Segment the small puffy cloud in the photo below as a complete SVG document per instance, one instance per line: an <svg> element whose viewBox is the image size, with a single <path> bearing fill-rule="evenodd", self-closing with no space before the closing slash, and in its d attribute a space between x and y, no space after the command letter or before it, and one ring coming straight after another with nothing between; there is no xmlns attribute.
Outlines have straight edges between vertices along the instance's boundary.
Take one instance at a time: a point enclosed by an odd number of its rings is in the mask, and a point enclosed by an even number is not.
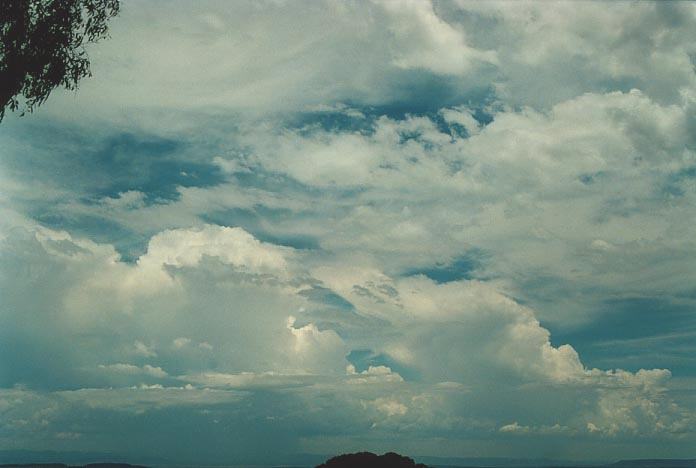
<svg viewBox="0 0 696 468"><path fill-rule="evenodd" d="M346 373L349 377L346 383L353 384L370 384L391 382L404 382L403 378L397 373L392 371L389 367L381 365L377 366L370 365L367 369L357 373L355 366L350 363L346 368Z"/></svg>
<svg viewBox="0 0 696 468"><path fill-rule="evenodd" d="M504 433L527 435L573 435L577 432L572 428L558 424L537 426L531 426L521 425L517 422L501 426L498 431Z"/></svg>
<svg viewBox="0 0 696 468"><path fill-rule="evenodd" d="M167 230L156 235L149 241L147 253L138 259L138 265L143 268L160 267L164 265L179 267L197 265L204 256L216 257L223 262L253 272L276 271L285 269L286 265L285 256L291 254L291 249L281 247L260 242L241 228L232 228L220 226L206 225L198 229L189 229Z"/></svg>
<svg viewBox="0 0 696 468"><path fill-rule="evenodd" d="M132 364L122 363L116 363L107 365L101 364L97 367L104 371L127 375L145 375L158 378L163 378L169 376L162 368L153 366L146 364L143 366L137 366Z"/></svg>
<svg viewBox="0 0 696 468"><path fill-rule="evenodd" d="M191 343L191 339L190 338L182 337L178 337L172 341L172 345L176 348L179 349L187 346Z"/></svg>
<svg viewBox="0 0 696 468"><path fill-rule="evenodd" d="M198 346L200 349L208 351L213 351L214 347L209 343L204 341L200 343L199 342Z"/></svg>
<svg viewBox="0 0 696 468"><path fill-rule="evenodd" d="M517 423L518 422L513 422L513 423L505 425L499 428L500 433L501 432L508 433L525 433L529 432L530 428L527 426L522 426Z"/></svg>
<svg viewBox="0 0 696 468"><path fill-rule="evenodd" d="M473 117L471 110L464 107L454 108L448 108L440 110L440 114L447 124L452 125L458 125L465 129L468 135L472 136L478 134L483 126Z"/></svg>
<svg viewBox="0 0 696 468"><path fill-rule="evenodd" d="M156 357L157 355L152 346L148 346L141 341L134 341L134 353L141 356L146 357Z"/></svg>
<svg viewBox="0 0 696 468"><path fill-rule="evenodd" d="M347 352L346 344L334 330L321 330L313 323L298 327L295 326L296 320L295 316L288 316L287 321L287 327L293 338L291 359L295 360L300 368L311 372L318 368L329 369L333 368L335 372L345 366L345 356Z"/></svg>
<svg viewBox="0 0 696 468"><path fill-rule="evenodd" d="M212 161L215 165L219 167L222 171L229 174L242 173L247 173L251 172L251 170L244 161L245 158L239 156L233 159L229 159L219 156L215 156Z"/></svg>
<svg viewBox="0 0 696 468"><path fill-rule="evenodd" d="M408 407L404 404L394 399L386 397L381 397L371 401L363 402L366 407L372 408L381 413L387 417L400 416L406 415L408 411Z"/></svg>

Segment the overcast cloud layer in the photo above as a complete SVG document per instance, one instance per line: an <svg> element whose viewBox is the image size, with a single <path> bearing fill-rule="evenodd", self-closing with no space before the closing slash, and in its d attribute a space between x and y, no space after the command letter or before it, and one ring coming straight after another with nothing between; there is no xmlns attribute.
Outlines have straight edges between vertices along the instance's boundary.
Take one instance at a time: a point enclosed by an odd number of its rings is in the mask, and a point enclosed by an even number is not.
<svg viewBox="0 0 696 468"><path fill-rule="evenodd" d="M71 450L200 463L282 462L293 454L396 450L412 455L541 457L588 460L645 457L696 457L696 76L696 6L692 3L404 2L126 2L111 28L111 38L92 48L93 78L84 81L76 94L58 91L34 115L5 117L0 135L0 450Z"/></svg>

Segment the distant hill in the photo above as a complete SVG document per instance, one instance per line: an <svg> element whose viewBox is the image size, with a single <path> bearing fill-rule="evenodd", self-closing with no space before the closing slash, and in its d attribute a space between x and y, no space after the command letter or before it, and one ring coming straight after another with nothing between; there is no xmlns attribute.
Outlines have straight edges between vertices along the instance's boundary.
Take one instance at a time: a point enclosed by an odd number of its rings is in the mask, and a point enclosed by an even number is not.
<svg viewBox="0 0 696 468"><path fill-rule="evenodd" d="M548 459L526 459L504 458L457 458L429 457L417 457L422 462L431 467L448 468L696 468L696 459L640 459L622 460L617 462L556 460Z"/></svg>
<svg viewBox="0 0 696 468"><path fill-rule="evenodd" d="M634 460L622 460L611 465L608 465L612 468L696 468L696 459L636 459Z"/></svg>
<svg viewBox="0 0 696 468"><path fill-rule="evenodd" d="M147 468L139 465L134 465L118 463L93 463L79 466L57 463L35 464L4 464L0 465L0 468Z"/></svg>
<svg viewBox="0 0 696 468"><path fill-rule="evenodd" d="M431 467L470 468L546 468L569 467L587 467L602 468L609 463L606 461L582 461L582 462L567 460L540 458L517 458L495 457L450 457L418 456L417 460Z"/></svg>
<svg viewBox="0 0 696 468"><path fill-rule="evenodd" d="M92 468L120 468L150 466L158 466L175 465L171 461L161 458L144 456L136 457L114 453L104 452L58 451L46 450L42 451L22 450L0 450L0 467L14 467L19 466L23 467L70 468L80 468L88 466Z"/></svg>
<svg viewBox="0 0 696 468"><path fill-rule="evenodd" d="M422 464L416 464L414 460L408 457L391 452L379 455L369 452L361 452L357 453L341 455L331 458L316 468L427 468L427 466Z"/></svg>
<svg viewBox="0 0 696 468"><path fill-rule="evenodd" d="M696 468L696 459L644 459L622 460L614 463L600 462L580 462L540 459L482 458L457 458L419 457L420 464L408 457L391 452L381 455L368 452L360 452L333 457L318 465L323 458L318 455L297 455L295 459L283 464L284 468L294 466L307 468L313 466L320 468L426 468L430 467L447 468ZM18 452L0 451L0 468L147 468L143 465L134 465L123 462L117 463L92 463L96 459L120 459L114 455L61 452ZM144 460L140 463L146 463L150 466L164 467L176 465L194 467L198 463L176 463L160 460Z"/></svg>
<svg viewBox="0 0 696 468"><path fill-rule="evenodd" d="M424 468L431 467L454 468L576 468L696 468L696 459L642 459L622 460L614 463L600 462L579 462L543 459L482 458L456 458L418 457L421 461L427 464L417 463L411 458L392 453L388 453L381 456L368 452L362 452L351 454L341 455L330 459L316 468Z"/></svg>

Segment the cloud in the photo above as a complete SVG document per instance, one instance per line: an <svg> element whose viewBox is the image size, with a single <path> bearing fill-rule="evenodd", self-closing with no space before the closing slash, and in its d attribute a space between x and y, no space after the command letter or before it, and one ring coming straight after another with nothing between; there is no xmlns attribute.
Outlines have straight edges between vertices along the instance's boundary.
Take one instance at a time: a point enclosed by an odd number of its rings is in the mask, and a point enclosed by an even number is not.
<svg viewBox="0 0 696 468"><path fill-rule="evenodd" d="M392 35L394 52L393 64L401 68L423 68L436 73L459 75L468 73L483 63L496 63L497 59L495 51L479 51L467 45L463 33L437 16L430 1L386 1L380 3L388 13L390 18L389 31Z"/></svg>
<svg viewBox="0 0 696 468"><path fill-rule="evenodd" d="M174 339L172 343L175 348L182 348L190 344L191 343L191 339L184 337L180 337L175 339Z"/></svg>
<svg viewBox="0 0 696 468"><path fill-rule="evenodd" d="M205 372L200 374L181 376L179 379L209 388L227 388L245 390L255 390L264 389L301 387L313 384L317 377L300 373L294 374L281 374L270 371L269 372L259 373L245 372L236 374L232 374L216 372Z"/></svg>
<svg viewBox="0 0 696 468"><path fill-rule="evenodd" d="M116 209L133 209L142 208L145 204L145 194L139 191L131 190L129 191L119 193L117 197L105 197L102 199L102 203L109 208Z"/></svg>
<svg viewBox="0 0 696 468"><path fill-rule="evenodd" d="M150 240L146 254L138 259L138 265L144 269L165 266L172 266L177 267L197 265L204 256L216 257L225 263L255 272L283 270L286 266L284 255L289 255L291 250L280 247L261 243L242 229L207 225L200 229L176 230L169 230L158 234Z"/></svg>
<svg viewBox="0 0 696 468"><path fill-rule="evenodd" d="M139 355L146 357L156 357L157 353L153 349L142 342L136 340L134 343L134 352Z"/></svg>
<svg viewBox="0 0 696 468"><path fill-rule="evenodd" d="M561 3L549 9L534 2L413 2L374 2L358 5L326 1L295 4L268 1L260 11L253 2L184 4L163 16L156 5L127 5L110 26L111 39L93 46L92 63L96 79L83 82L79 95L56 93L44 111L57 119L79 121L63 109L86 111L95 119L107 119L122 128L143 127L170 135L193 132L196 120L217 121L228 112L265 116L351 102L362 106L437 102L439 106L456 105L487 88L507 104L547 108L558 102L588 93L639 88L661 103L678 103L681 93L694 86L692 64L695 14L692 5L675 3L646 3L634 8L624 2L600 7L590 4ZM197 119L182 118L173 108L186 109ZM124 110L138 108L139 115Z"/></svg>
<svg viewBox="0 0 696 468"><path fill-rule="evenodd" d="M402 382L405 380L397 373L392 371L392 369L386 366L381 365L375 366L369 365L367 369L357 373L355 366L353 364L349 364L346 368L346 374L350 377L347 381L348 384L374 384L390 382Z"/></svg>
<svg viewBox="0 0 696 468"><path fill-rule="evenodd" d="M372 407L387 417L397 416L401 416L405 415L408 411L408 407L401 403L392 399L386 398L378 398L373 401L367 402L365 404Z"/></svg>
<svg viewBox="0 0 696 468"><path fill-rule="evenodd" d="M76 97L57 94L29 120L6 119L0 171L4 192L0 200L0 352L4 365L0 381L0 443L130 450L139 439L183 457L191 427L197 427L195 447L217 463L239 454L265 453L261 445L271 439L289 453L370 444L439 453L455 446L470 452L508 450L512 456L539 453L552 440L561 453L597 453L609 458L691 446L695 406L687 379L693 367L670 340L655 340L655 350L635 351L635 343L659 331L665 337L692 329L695 197L693 32L694 8L686 3L613 4L458 2L341 3L307 2L181 4L164 12L155 4L130 4L113 23L112 38L94 46L93 80L85 81Z"/></svg>
<svg viewBox="0 0 696 468"><path fill-rule="evenodd" d="M124 363L117 363L108 365L100 364L98 368L105 371L130 375L138 375L140 374L158 378L168 377L168 375L162 368L153 366L146 364L141 367L135 365Z"/></svg>
<svg viewBox="0 0 696 468"><path fill-rule="evenodd" d="M566 426L562 426L559 424L555 424L551 426L543 426L537 427L523 426L516 422L504 425L499 428L499 432L520 435L528 435L526 434L539 435L541 434L546 435L563 434L574 435L578 433L574 430Z"/></svg>
<svg viewBox="0 0 696 468"><path fill-rule="evenodd" d="M520 426L517 422L513 422L513 423L502 426L499 430L501 432L510 432L517 433L521 432L524 433L529 431L529 427L525 426Z"/></svg>
<svg viewBox="0 0 696 468"><path fill-rule="evenodd" d="M463 26L476 28L471 37L476 37L481 44L493 44L499 58L498 92L509 102L548 106L556 102L576 96L588 91L640 88L662 102L678 102L680 90L694 86L691 60L695 14L692 5L648 3L632 8L620 3L598 8L590 4L561 3L549 9L535 2L484 2L461 1L454 5L442 6L448 13L463 18Z"/></svg>
<svg viewBox="0 0 696 468"><path fill-rule="evenodd" d="M58 327L66 341L52 344L64 356L77 332L82 338L101 335L104 326L124 344L72 357L66 364L67 376L73 381L128 385L142 383L142 378L185 382L197 396L205 388L279 392L277 398L311 399L324 391L343 408L364 408L351 417L340 412L331 417L351 419L351 424L376 423L375 431L398 427L431 431L468 431L494 416L485 409L511 391L518 396L506 405L497 404L500 411L536 433L563 434L586 429L589 422L604 435L683 434L693 416L665 394L671 374L668 370L610 371L587 368L571 345L554 346L532 310L501 292L495 282L464 280L439 283L424 276L392 277L376 269L329 264L307 272L295 255L284 255L281 270L260 266L263 279L250 281L232 240L242 239L241 245L276 253L277 247L261 244L246 234L209 226L204 229L155 235L145 258L178 267L167 272L175 281L150 290L125 289L114 279L136 277L155 265L140 261L133 264L120 263L111 248L41 228L24 240L40 247L26 251L34 265L62 265L63 275L36 278L44 284L43 300L67 306L54 321L37 322L54 330ZM380 320L361 327L359 333L337 334L341 321L352 322L350 315L318 325L325 304L309 302L301 293L310 284L320 285L351 302L357 314ZM166 397L172 406L190 404L182 391L160 386L136 387L153 393L136 403L117 398L108 401L109 410L140 411L162 407L158 399ZM514 400L541 393L565 417L535 425L523 423L541 410L536 404L515 408ZM350 351L366 347L393 365L371 364L359 371L345 360ZM133 333L150 344L143 349L154 355L135 354L151 362L139 364L120 361L121 351L133 355ZM35 345L39 335L13 321L9 332L32 338L19 346ZM110 390L86 387L92 405L105 405ZM203 261L203 252L219 253L221 244L230 246L219 263ZM91 293L110 306L99 309L100 320L94 320ZM27 369L40 369L42 364L29 355L17 358ZM585 394L585 404L579 408L568 403L577 392ZM56 393L61 385L44 380L32 382ZM64 300L80 287L81 302ZM100 285L99 290L83 289L87 278ZM453 411L467 416L442 419L440 414ZM376 422L370 414L370 407L387 418ZM490 390L491 385L504 381L508 389ZM406 379L394 367L419 378ZM70 287L51 287L57 279ZM194 344L215 343L205 350ZM90 374L88 362L98 360ZM191 243L181 241L191 231ZM454 378L463 383L443 385ZM556 424L570 429L554 430ZM117 396L126 391L114 388ZM162 238L176 241L162 244ZM13 379L23 378L15 371Z"/></svg>

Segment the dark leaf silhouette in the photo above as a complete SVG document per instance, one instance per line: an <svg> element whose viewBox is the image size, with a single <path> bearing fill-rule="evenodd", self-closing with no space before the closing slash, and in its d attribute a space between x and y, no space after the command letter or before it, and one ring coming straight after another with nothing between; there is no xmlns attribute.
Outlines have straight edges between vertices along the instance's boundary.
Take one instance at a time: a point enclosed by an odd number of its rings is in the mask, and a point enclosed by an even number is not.
<svg viewBox="0 0 696 468"><path fill-rule="evenodd" d="M59 86L75 90L80 79L91 75L89 59L85 49L86 45L106 36L108 20L119 12L119 0L1 0L0 5L0 122L7 110L14 111L23 106L22 112L31 111L46 100L53 89Z"/></svg>

